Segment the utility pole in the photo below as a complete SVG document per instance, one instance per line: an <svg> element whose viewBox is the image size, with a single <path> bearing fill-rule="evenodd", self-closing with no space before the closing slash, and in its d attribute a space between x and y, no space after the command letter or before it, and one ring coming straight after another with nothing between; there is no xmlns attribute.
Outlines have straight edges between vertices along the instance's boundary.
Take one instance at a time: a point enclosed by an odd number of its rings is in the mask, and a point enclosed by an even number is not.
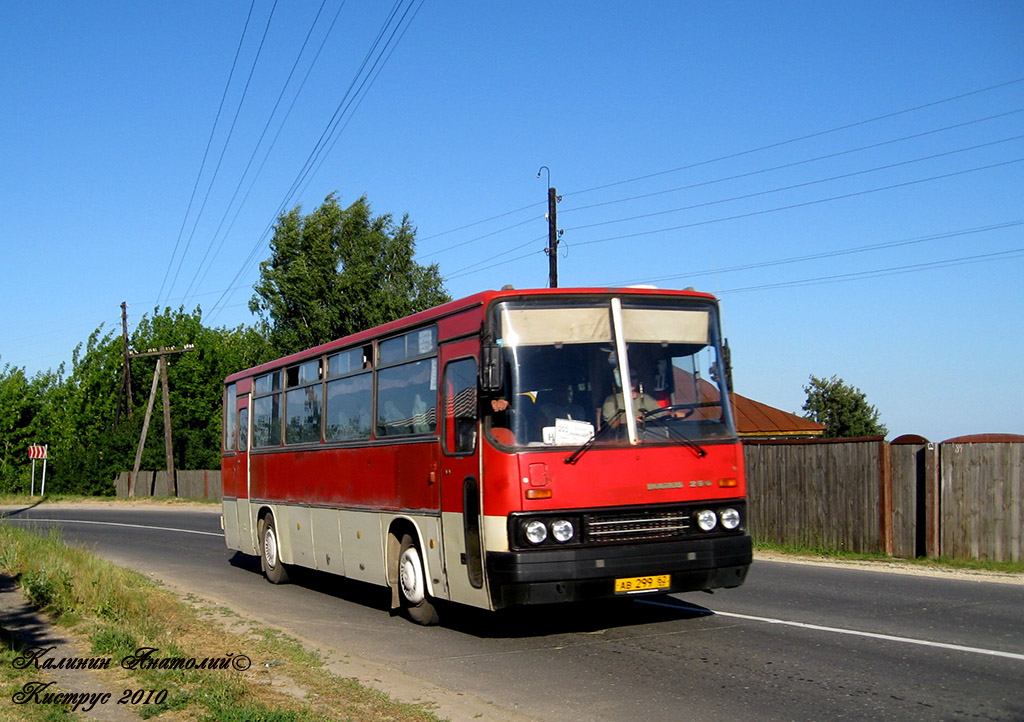
<svg viewBox="0 0 1024 722"><path fill-rule="evenodd" d="M135 491L134 485L140 467L142 454L148 432L148 428L156 398L157 383L162 382L163 413L166 469L170 479L174 480L174 471L170 411L169 388L167 377L167 355L184 353L195 349L194 345L188 344L181 348L171 347L162 347L158 349L151 349L145 352L127 354L128 358L136 358L158 356L157 364L155 369L145 416L133 468L132 474L129 480L128 497L134 497Z"/></svg>
<svg viewBox="0 0 1024 722"><path fill-rule="evenodd" d="M121 308L123 351L123 361L121 381L114 423L115 428L118 426L122 405L125 407L129 421L132 413L131 392L130 352L128 336L127 303L122 301Z"/></svg>
<svg viewBox="0 0 1024 722"><path fill-rule="evenodd" d="M546 215L548 222L548 245L545 251L548 256L549 264L549 288L558 288L557 253L557 246L562 233L557 228L557 219L556 212L557 204L561 199L557 194L556 189L550 185L550 170L547 166L543 166L538 170L537 177L541 178L541 171L547 171L548 177L548 211Z"/></svg>

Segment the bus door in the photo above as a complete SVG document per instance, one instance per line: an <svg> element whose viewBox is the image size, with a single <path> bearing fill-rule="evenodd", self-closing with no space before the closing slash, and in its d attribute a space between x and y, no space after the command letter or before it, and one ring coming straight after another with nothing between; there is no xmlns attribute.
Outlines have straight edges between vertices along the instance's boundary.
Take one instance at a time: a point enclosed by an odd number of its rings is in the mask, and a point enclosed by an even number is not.
<svg viewBox="0 0 1024 722"><path fill-rule="evenodd" d="M258 547L253 540L251 525L251 511L249 501L249 456L248 451L250 443L249 426L249 393L238 395L237 402L237 415L238 431L235 476L238 499L236 505L238 531L241 548L247 551L251 548L254 553Z"/></svg>
<svg viewBox="0 0 1024 722"><path fill-rule="evenodd" d="M479 342L475 339L445 344L441 349L442 374L441 479L442 534L447 581L451 600L485 608L490 604L484 584L482 525L482 503L480 483L480 457L478 383L477 379Z"/></svg>

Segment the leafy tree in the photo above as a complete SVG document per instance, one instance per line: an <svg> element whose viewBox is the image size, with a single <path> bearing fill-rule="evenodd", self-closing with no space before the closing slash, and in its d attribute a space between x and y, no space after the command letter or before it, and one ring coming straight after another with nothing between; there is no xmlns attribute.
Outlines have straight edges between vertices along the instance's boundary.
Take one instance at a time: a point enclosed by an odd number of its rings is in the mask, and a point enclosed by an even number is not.
<svg viewBox="0 0 1024 722"><path fill-rule="evenodd" d="M22 491L25 462L28 453L27 448L34 441L32 437L36 426L35 420L40 408L40 400L33 391L23 369L5 364L0 370L0 491Z"/></svg>
<svg viewBox="0 0 1024 722"><path fill-rule="evenodd" d="M867 402L865 394L857 388L846 384L843 380L834 375L830 379L820 378L811 375L809 384L802 389L808 395L802 409L806 412L805 417L827 426L823 436L830 438L843 438L867 436L885 436L888 432L886 427L880 423L880 415L876 408Z"/></svg>
<svg viewBox="0 0 1024 722"><path fill-rule="evenodd" d="M112 331L106 331L101 326L92 332L84 345L80 344L73 350L71 375L65 380L58 380L47 391L45 403L46 436L50 441L50 461L53 477L47 484L47 491L58 493L113 494L113 480L121 465L119 449L129 444L126 430L112 431L119 388L122 353L120 338Z"/></svg>
<svg viewBox="0 0 1024 722"><path fill-rule="evenodd" d="M132 468L156 362L155 356L133 360L132 420L122 414L119 426L114 423L122 370L123 349L120 335L100 327L73 351L71 374L65 379L63 368L27 379L22 369L0 366L0 490L21 493L28 491L30 462L26 458L29 443L49 444L47 492L112 495L117 473ZM211 329L203 325L200 308L191 313L166 308L138 321L129 343L136 350L193 344L195 351L169 357L168 376L175 461L177 469L217 468L219 464L222 383L227 374L272 359L276 354L264 336L251 327ZM155 409L141 463L144 469L162 469L165 465L162 413Z"/></svg>
<svg viewBox="0 0 1024 722"><path fill-rule="evenodd" d="M374 217L365 196L343 209L332 192L318 209L303 216L300 205L279 217L271 244L271 257L260 265L261 276L249 305L251 311L260 315L268 330L270 342L283 355L369 328L451 300L442 283L437 265L423 266L414 261L415 231L406 215L397 225L389 214Z"/></svg>

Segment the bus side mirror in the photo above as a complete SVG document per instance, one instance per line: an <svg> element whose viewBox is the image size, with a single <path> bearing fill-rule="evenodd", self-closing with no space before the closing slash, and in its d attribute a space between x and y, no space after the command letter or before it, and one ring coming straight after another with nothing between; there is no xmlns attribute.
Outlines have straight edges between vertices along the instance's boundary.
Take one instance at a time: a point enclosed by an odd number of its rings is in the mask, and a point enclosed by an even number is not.
<svg viewBox="0 0 1024 722"><path fill-rule="evenodd" d="M487 394L495 394L503 391L503 366L501 350L501 346L495 343L483 343L482 348L482 357L480 381L481 391Z"/></svg>

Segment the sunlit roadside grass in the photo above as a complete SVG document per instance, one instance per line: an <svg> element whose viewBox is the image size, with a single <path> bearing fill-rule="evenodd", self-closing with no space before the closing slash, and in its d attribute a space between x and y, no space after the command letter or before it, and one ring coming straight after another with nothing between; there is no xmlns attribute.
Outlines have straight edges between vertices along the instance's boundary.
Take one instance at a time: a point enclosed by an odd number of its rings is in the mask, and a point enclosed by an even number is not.
<svg viewBox="0 0 1024 722"><path fill-rule="evenodd" d="M37 494L33 496L26 494L17 495L11 494L0 494L0 506L7 506L26 507L41 504L84 504L88 503L131 504L152 504L175 505L198 504L217 506L221 504L220 500L176 497L158 497L142 496L131 498L108 496L96 496L49 494L44 496Z"/></svg>
<svg viewBox="0 0 1024 722"><path fill-rule="evenodd" d="M21 709L13 708L15 696L28 684L35 681L35 671L30 669L19 669L15 664L15 660L22 655L22 649L17 640L0 628L0 720L15 719L30 722L65 722L76 719L67 705L27 705Z"/></svg>
<svg viewBox="0 0 1024 722"><path fill-rule="evenodd" d="M39 534L0 523L0 571L14 578L28 598L68 634L85 639L91 654L111 658L115 673L124 677L126 686L145 691L155 690L146 703L131 706L141 717L205 720L287 722L305 720L357 720L369 722L437 722L438 718L422 707L395 702L384 694L330 674L319 657L285 635L234 620L233 632L214 620L208 604L195 599L191 605L135 572L115 566L84 551L64 544L55 531ZM123 669L121 661L139 656L139 649L152 648L154 659L227 660L231 663L211 669L187 668ZM52 705L2 705L0 719L37 721L61 719L60 709ZM17 651L6 641L1 648L5 673L0 679L4 691L18 689L26 680L6 674ZM120 682L108 690L119 694L123 688Z"/></svg>

